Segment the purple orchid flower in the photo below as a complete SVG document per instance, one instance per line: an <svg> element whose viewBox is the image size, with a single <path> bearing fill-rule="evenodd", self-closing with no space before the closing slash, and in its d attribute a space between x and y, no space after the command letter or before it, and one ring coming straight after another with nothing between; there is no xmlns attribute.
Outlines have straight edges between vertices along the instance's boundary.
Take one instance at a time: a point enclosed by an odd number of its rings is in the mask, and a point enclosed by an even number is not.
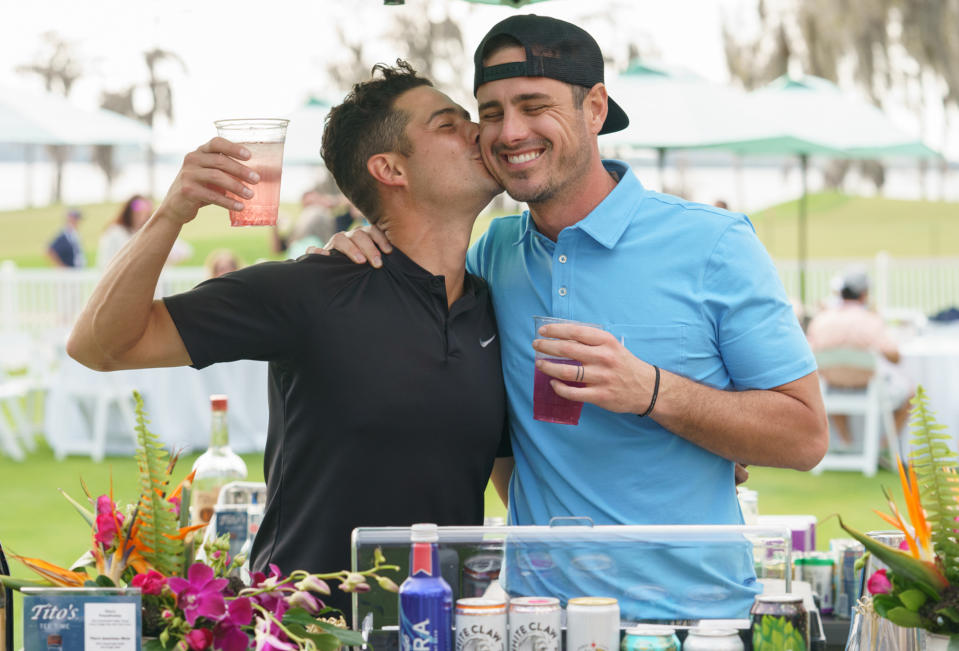
<svg viewBox="0 0 959 651"><path fill-rule="evenodd" d="M277 586L278 582L284 578L276 564L269 564L271 572L269 578L261 572L255 572L252 576L252 587L259 590L266 590L268 591L252 597L255 602L272 612L279 618L287 611L287 605L284 598L284 592L294 592L295 588L288 584Z"/></svg>
<svg viewBox="0 0 959 651"><path fill-rule="evenodd" d="M260 619L257 624L254 631L255 651L296 651L297 647L287 640L277 626L267 619Z"/></svg>
<svg viewBox="0 0 959 651"><path fill-rule="evenodd" d="M198 617L203 616L216 621L223 617L226 610L226 606L222 591L228 584L228 580L214 578L214 570L203 563L194 563L188 570L188 580L180 577L169 577L168 586L177 596L177 604L183 610L185 618L190 625L194 625Z"/></svg>
<svg viewBox="0 0 959 651"><path fill-rule="evenodd" d="M221 621L217 623L213 631L214 647L220 651L245 651L249 645L249 638L241 627L250 625L253 617L253 611L250 598L241 597L229 602L226 615Z"/></svg>

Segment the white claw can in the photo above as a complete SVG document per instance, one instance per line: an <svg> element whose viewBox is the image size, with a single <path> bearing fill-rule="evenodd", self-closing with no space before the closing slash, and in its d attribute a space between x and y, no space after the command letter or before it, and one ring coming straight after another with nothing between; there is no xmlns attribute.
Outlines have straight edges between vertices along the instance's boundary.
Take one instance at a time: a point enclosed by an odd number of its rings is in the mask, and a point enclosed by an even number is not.
<svg viewBox="0 0 959 651"><path fill-rule="evenodd" d="M744 651L744 645L737 630L733 629L702 627L697 627L690 630L682 646L683 651Z"/></svg>
<svg viewBox="0 0 959 651"><path fill-rule="evenodd" d="M578 597L569 599L566 613L567 617L566 624L567 629L566 646L567 651L618 651L620 644L620 611L617 599L606 597Z"/></svg>
<svg viewBox="0 0 959 651"><path fill-rule="evenodd" d="M518 597L510 600L508 620L509 626L509 651L561 651L561 611L559 599L551 597Z"/></svg>
<svg viewBox="0 0 959 651"><path fill-rule="evenodd" d="M507 651L506 627L507 623L506 602L501 600L480 598L461 598L456 601L455 616L455 651Z"/></svg>

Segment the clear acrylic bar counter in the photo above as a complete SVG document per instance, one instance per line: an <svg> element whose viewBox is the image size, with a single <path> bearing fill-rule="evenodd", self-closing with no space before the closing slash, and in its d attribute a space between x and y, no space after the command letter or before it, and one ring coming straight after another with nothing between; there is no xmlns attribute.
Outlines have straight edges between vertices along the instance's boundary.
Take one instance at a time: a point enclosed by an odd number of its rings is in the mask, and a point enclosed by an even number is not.
<svg viewBox="0 0 959 651"><path fill-rule="evenodd" d="M453 599L482 596L493 597L546 596L559 598L564 607L571 597L614 597L620 602L621 629L640 623L668 624L680 630L708 622L723 623L741 629L749 629L749 610L755 594L763 591L763 584L778 583L777 590L790 592L792 571L791 531L782 526L593 526L574 519L555 519L551 526L438 527L441 573L453 590ZM378 651L392 651L398 648L398 596L374 587L372 591L353 595L352 623L355 629L368 632L370 644ZM389 576L399 585L409 573L410 527L355 528L352 541L352 568L357 571L371 566L375 548L381 549L388 563L399 565L400 571Z"/></svg>

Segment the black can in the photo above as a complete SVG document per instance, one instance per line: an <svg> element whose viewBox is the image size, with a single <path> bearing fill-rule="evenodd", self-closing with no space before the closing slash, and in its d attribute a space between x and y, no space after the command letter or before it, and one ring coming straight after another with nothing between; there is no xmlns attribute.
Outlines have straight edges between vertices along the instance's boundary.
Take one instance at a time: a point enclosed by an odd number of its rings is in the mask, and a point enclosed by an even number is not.
<svg viewBox="0 0 959 651"><path fill-rule="evenodd" d="M751 632L753 651L809 651L809 618L801 596L792 594L780 594L778 595L758 595L750 611L751 617Z"/></svg>

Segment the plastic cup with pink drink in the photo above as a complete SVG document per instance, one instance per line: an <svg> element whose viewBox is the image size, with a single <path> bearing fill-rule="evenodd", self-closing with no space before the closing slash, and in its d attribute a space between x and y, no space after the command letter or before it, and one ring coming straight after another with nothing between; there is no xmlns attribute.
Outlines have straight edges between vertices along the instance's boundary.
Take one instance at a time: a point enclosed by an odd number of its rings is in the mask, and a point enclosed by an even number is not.
<svg viewBox="0 0 959 651"><path fill-rule="evenodd" d="M583 403L566 399L556 394L550 381L556 379L535 368L534 373L534 396L533 403L534 419L547 422L572 425L578 425ZM547 338L539 334L540 328L546 325L555 324L566 324L587 326L602 329L599 325L554 317L540 316L534 316L534 338ZM536 360L543 359L555 363L581 366L580 362L567 358L549 355L536 351L535 356ZM585 383L560 380L571 387L583 387Z"/></svg>
<svg viewBox="0 0 959 651"><path fill-rule="evenodd" d="M243 202L245 206L242 211L229 210L231 226L246 226L275 225L277 221L284 145L287 125L289 121L284 119L229 119L216 121L215 125L219 136L236 143L241 144L251 152L251 157L242 163L260 175L259 182L250 186L254 193L252 198L229 196Z"/></svg>

